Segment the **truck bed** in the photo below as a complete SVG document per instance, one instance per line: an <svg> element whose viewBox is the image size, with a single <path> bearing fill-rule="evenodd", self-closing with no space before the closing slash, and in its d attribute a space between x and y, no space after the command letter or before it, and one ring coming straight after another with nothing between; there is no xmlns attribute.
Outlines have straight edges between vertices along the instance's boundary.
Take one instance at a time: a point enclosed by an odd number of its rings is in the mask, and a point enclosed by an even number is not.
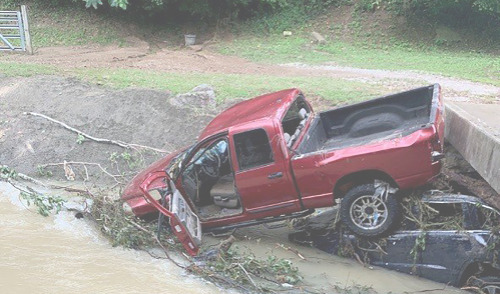
<svg viewBox="0 0 500 294"><path fill-rule="evenodd" d="M321 113L314 118L304 138L296 151L301 154L305 154L323 150L334 150L354 146L363 145L374 142L405 136L425 127L432 122L431 114L434 100L438 98L434 94L434 85L379 98L327 111Z"/></svg>

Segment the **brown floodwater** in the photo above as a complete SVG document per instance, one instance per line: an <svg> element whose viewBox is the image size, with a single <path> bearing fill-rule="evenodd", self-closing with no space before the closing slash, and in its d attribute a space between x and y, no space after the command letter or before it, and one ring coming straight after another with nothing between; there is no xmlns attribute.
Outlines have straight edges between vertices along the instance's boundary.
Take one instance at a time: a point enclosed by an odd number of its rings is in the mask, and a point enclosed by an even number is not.
<svg viewBox="0 0 500 294"><path fill-rule="evenodd" d="M41 216L32 209L27 209L19 199L17 190L5 183L0 182L0 294L26 294L95 293L180 293L184 294L199 293L235 293L232 291L222 290L211 284L186 273L167 260L153 259L147 252L113 247L109 243L93 225L91 221L75 218L74 212L63 211L58 214L47 217ZM288 228L268 229L260 226L238 230L239 241L235 244L239 250L263 259L271 255L291 260L298 268L303 278L302 284L312 291L323 293L336 293L339 288L348 288L353 285L369 287L379 293L464 293L458 289L380 268L365 268L353 261L324 253L316 249L296 245L287 240ZM205 235L204 241L207 245L220 243L221 239ZM297 248L306 259L301 259L291 251L282 249L284 247Z"/></svg>
<svg viewBox="0 0 500 294"><path fill-rule="evenodd" d="M5 294L35 293L39 294L78 293L178 293L186 294L195 293L222 293L217 287L185 273L170 262L153 258L145 252L112 247L88 221L74 218L74 213L62 212L54 216L44 217L25 208L19 200L17 191L5 183L0 183L0 293Z"/></svg>

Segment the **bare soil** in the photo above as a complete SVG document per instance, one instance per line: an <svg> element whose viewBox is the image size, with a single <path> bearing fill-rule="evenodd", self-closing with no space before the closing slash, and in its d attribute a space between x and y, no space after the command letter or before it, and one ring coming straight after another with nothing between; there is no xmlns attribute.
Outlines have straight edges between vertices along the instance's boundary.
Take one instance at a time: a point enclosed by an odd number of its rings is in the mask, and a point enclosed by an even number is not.
<svg viewBox="0 0 500 294"><path fill-rule="evenodd" d="M163 155L148 151L138 152L114 145L99 143L89 140L78 143L78 135L46 119L25 114L25 112L34 112L43 114L65 123L94 137L116 140L148 146L171 151L194 142L199 131L211 119L212 115L173 105L168 102L172 95L168 92L143 89L112 90L100 86L83 83L75 79L50 76L42 76L30 78L0 78L0 111L2 115L0 123L0 163L11 166L20 172L33 176L39 176L37 167L42 164L59 163L64 161L98 163L112 174L130 176L139 169ZM74 167L79 180L85 171L90 177L97 177L103 174L100 168L89 166L86 172L80 164ZM62 166L48 169L58 177L64 176ZM109 182L109 177L103 177L102 181ZM131 158L121 155L129 153Z"/></svg>

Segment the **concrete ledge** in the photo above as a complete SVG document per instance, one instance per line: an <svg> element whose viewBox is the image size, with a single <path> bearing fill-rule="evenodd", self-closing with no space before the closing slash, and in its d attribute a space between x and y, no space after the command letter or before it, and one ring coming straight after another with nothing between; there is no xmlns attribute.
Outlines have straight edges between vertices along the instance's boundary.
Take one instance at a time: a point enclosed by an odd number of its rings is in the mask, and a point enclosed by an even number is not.
<svg viewBox="0 0 500 294"><path fill-rule="evenodd" d="M446 101L445 132L445 137L462 155L471 165L492 187L496 192L500 193L500 104L477 104L450 102Z"/></svg>

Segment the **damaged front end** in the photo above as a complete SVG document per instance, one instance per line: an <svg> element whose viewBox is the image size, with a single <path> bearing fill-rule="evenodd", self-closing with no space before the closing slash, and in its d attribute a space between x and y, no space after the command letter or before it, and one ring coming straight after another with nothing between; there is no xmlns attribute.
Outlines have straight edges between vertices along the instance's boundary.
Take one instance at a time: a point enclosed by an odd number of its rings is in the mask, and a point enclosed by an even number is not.
<svg viewBox="0 0 500 294"><path fill-rule="evenodd" d="M144 199L163 215L169 218L169 222L173 232L178 239L182 244L187 252L192 256L197 255L201 241L202 231L200 221L198 217L192 210L186 201L165 172L155 172L148 175L140 186L144 196Z"/></svg>

